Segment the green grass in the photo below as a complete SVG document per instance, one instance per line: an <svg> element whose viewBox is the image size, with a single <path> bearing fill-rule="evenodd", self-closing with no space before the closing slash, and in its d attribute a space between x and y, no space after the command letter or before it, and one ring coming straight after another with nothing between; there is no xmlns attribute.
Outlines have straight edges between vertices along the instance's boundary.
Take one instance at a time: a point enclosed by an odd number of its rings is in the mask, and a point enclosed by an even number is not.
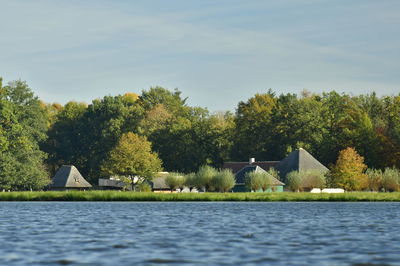
<svg viewBox="0 0 400 266"><path fill-rule="evenodd" d="M400 201L400 192L389 193L352 192L340 194L329 194L295 193L291 192L275 193L180 193L166 194L154 193L130 192L108 191L48 191L46 192L0 192L0 201Z"/></svg>

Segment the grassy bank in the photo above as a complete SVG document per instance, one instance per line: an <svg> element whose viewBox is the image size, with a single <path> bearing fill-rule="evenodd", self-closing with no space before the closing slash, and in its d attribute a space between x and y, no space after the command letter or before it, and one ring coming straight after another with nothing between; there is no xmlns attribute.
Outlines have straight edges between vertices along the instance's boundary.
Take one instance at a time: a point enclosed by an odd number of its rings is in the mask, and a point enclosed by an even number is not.
<svg viewBox="0 0 400 266"><path fill-rule="evenodd" d="M108 191L71 191L67 192L59 191L53 191L49 192L0 192L0 201L400 201L400 192L394 193L379 193L357 192L338 194L328 194L294 193L290 192L278 193L184 193L164 194L152 193L130 192Z"/></svg>

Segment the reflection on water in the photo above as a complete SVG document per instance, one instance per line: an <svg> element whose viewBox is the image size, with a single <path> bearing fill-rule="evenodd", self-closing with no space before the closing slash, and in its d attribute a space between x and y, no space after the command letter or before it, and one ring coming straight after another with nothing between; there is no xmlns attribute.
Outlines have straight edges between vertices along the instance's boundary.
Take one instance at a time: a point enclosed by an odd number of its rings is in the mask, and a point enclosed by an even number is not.
<svg viewBox="0 0 400 266"><path fill-rule="evenodd" d="M0 202L0 265L40 264L104 265L163 264L296 264L305 265L314 264L323 265L364 264L396 264L400 262L400 243L399 239L400 203L248 203L152 203L74 202Z"/></svg>

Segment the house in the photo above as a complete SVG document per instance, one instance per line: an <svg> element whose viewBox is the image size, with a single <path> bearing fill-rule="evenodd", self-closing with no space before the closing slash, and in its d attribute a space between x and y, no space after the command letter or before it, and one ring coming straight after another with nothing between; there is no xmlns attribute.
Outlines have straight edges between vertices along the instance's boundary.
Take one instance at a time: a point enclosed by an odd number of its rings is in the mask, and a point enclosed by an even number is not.
<svg viewBox="0 0 400 266"><path fill-rule="evenodd" d="M152 186L152 191L156 193L172 193L170 188L166 183L166 174L165 176L161 176L153 178L152 182L151 180Z"/></svg>
<svg viewBox="0 0 400 266"><path fill-rule="evenodd" d="M281 180L286 181L286 175L291 172L294 171L320 170L322 172L326 172L330 170L322 164L317 160L309 153L304 149L301 148L295 151L294 151L281 161L279 163L276 168L279 172L280 178Z"/></svg>
<svg viewBox="0 0 400 266"><path fill-rule="evenodd" d="M50 190L83 190L88 189L92 187L92 185L85 180L80 173L76 167L72 165L63 165L57 172L53 178L52 182L49 186Z"/></svg>
<svg viewBox="0 0 400 266"><path fill-rule="evenodd" d="M249 165L245 166L235 174L236 181L236 185L233 189L234 192L249 192L250 190L247 186L246 188L245 182L246 174L252 172L266 172L264 169L259 166L255 164L253 165ZM270 175L270 178L272 182L270 188L268 188L266 192L283 192L283 187L285 184L281 182L277 179L274 177Z"/></svg>
<svg viewBox="0 0 400 266"><path fill-rule="evenodd" d="M281 161L255 161L255 159L254 158L250 158L248 162L226 162L223 164L222 169L230 169L234 174L236 173L244 167L250 165L256 165L267 171L271 168L276 168L280 162Z"/></svg>
<svg viewBox="0 0 400 266"><path fill-rule="evenodd" d="M330 170L322 164L317 160L309 153L301 148L297 150L290 153L287 157L280 161L256 161L253 157L247 162L224 162L222 169L230 169L236 175L244 168L248 166L257 166L263 170L267 171L271 168L275 169L279 172L280 180L286 183L286 175L290 172L295 171L318 170L325 172ZM237 183L242 182L240 175L237 179ZM239 186L236 188L239 192L239 189L245 189Z"/></svg>

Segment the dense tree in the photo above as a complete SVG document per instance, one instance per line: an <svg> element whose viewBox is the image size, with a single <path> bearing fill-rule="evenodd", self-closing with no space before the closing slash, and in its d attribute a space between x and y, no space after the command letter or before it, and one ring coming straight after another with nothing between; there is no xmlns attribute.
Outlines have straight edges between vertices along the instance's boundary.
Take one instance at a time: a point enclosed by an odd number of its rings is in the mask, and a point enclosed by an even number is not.
<svg viewBox="0 0 400 266"><path fill-rule="evenodd" d="M385 168L400 167L400 95L379 97L375 93L356 96L331 91L319 95L305 91L299 96L295 94L276 95L272 90L258 94L238 104L235 114L228 112L210 113L207 109L189 106L179 90L171 91L161 87L156 87L145 90L139 95L133 93L96 99L90 105L70 101L64 106L39 102L25 82L15 81L4 87L0 86L0 189L25 189L42 187L48 180L45 168L52 173L62 164L74 164L91 183L97 183L97 179L107 175L101 168L106 162L110 153L124 134L131 132L147 138L151 142L152 151L157 153L167 171L187 173L196 171L202 164L220 168L225 160L246 160L250 157L255 157L259 160L280 160L293 150L302 147L310 151L319 161L328 166L335 163L340 151L348 147L354 147L365 160L365 164L381 171L382 179L377 171L368 183L371 190L396 189L395 178L390 178L390 169L384 182ZM308 182L307 188L321 180L315 174L305 178L300 172L301 186ZM192 178L190 187L202 187L198 178ZM42 166L47 152L46 167ZM214 186L209 181L207 191ZM32 174L22 176L23 170ZM350 185L350 189L361 189Z"/></svg>
<svg viewBox="0 0 400 266"><path fill-rule="evenodd" d="M235 122L236 126L234 136L235 134L235 139L231 156L235 160L246 160L250 157L254 157L262 159L268 159L269 146L268 144L271 140L271 115L277 101L273 92L271 91L265 94L257 94L245 102L239 102L236 113Z"/></svg>
<svg viewBox="0 0 400 266"><path fill-rule="evenodd" d="M363 172L368 168L364 163L364 158L358 154L354 148L348 147L340 152L336 163L332 169L331 174L331 179L330 181L333 186L337 186L349 191L362 190L368 187L368 180L367 175Z"/></svg>
<svg viewBox="0 0 400 266"><path fill-rule="evenodd" d="M93 183L97 183L97 179L102 176L103 172L99 169L106 159L108 154L115 146L123 134L129 132L137 132L139 123L143 116L143 110L136 102L134 97L128 94L121 96L107 96L102 99L96 99L89 105L73 102L66 104L61 112L57 115L57 119L49 132L49 138L45 150L50 154L48 163L54 168L61 164L71 164L76 165L86 178Z"/></svg>
<svg viewBox="0 0 400 266"><path fill-rule="evenodd" d="M46 154L39 149L40 143L46 139L47 121L45 110L43 109L39 100L25 82L19 80L10 83L6 86L2 87L0 78L0 189L10 190L19 190L40 189L49 183L48 174L44 166L44 161Z"/></svg>
<svg viewBox="0 0 400 266"><path fill-rule="evenodd" d="M281 95L277 100L276 108L273 111L271 121L271 140L268 145L271 151L269 158L270 157L275 160L279 160L287 155L294 150L300 148L304 148L315 154L323 139L323 135L325 131L324 126L324 122L321 117L322 105L320 97L314 95L299 99L293 94L288 94L286 95Z"/></svg>
<svg viewBox="0 0 400 266"><path fill-rule="evenodd" d="M226 150L229 146L229 144L224 137L227 136L230 129L228 125L221 125L219 119L209 115L207 110L200 108L191 108L190 114L187 117L177 116L165 122L164 127L154 132L149 136L149 140L153 143L154 149L160 156L163 161L165 169L168 171L190 172L195 171L202 165L209 164L217 167L222 165L222 156L227 153Z"/></svg>
<svg viewBox="0 0 400 266"><path fill-rule="evenodd" d="M115 175L125 177L127 177L132 185L132 189L138 183L142 182L146 179L151 179L157 172L161 170L161 162L156 153L151 152L151 144L146 138L130 132L122 135L116 146L110 151L107 158L101 168L105 175Z"/></svg>
<svg viewBox="0 0 400 266"><path fill-rule="evenodd" d="M49 138L43 146L44 151L48 153L47 163L53 175L55 171L61 165L74 165L82 171L86 164L87 158L82 150L83 144L82 132L83 124L82 118L87 109L87 105L83 103L73 102L68 102L56 115L55 121L48 131Z"/></svg>
<svg viewBox="0 0 400 266"><path fill-rule="evenodd" d="M184 116L188 112L188 108L186 104L186 98L181 98L181 92L177 89L173 92L161 87L153 87L146 91L143 91L138 100L140 105L147 111L154 109L158 105L163 104L168 111L176 116Z"/></svg>

